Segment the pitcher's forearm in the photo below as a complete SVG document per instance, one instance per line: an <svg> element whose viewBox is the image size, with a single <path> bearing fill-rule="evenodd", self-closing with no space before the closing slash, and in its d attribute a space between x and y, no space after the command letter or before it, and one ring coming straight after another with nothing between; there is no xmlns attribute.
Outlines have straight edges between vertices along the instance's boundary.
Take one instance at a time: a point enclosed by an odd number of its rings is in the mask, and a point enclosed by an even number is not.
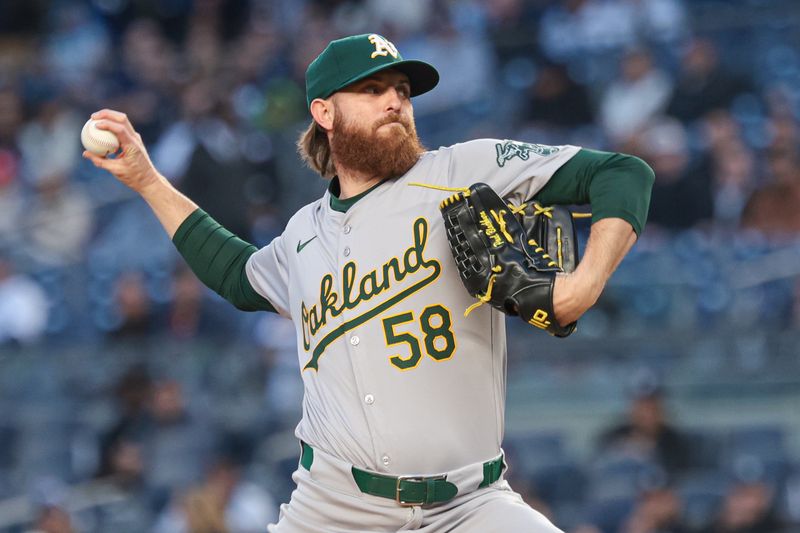
<svg viewBox="0 0 800 533"><path fill-rule="evenodd" d="M584 255L574 274L581 281L584 288L596 301L612 274L636 241L636 234L629 223L619 218L608 218L600 220L592 225L590 235Z"/></svg>
<svg viewBox="0 0 800 533"><path fill-rule="evenodd" d="M607 218L595 222L592 226L586 250L575 272L567 275L561 275L557 278L554 293L554 308L560 324L565 325L580 318L598 299L611 275L636 241L636 234L630 223L619 218Z"/></svg>
<svg viewBox="0 0 800 533"><path fill-rule="evenodd" d="M139 191L142 197L148 204L161 223L171 240L181 223L185 221L189 215L198 209L198 205L172 186L166 178L159 174L157 179Z"/></svg>

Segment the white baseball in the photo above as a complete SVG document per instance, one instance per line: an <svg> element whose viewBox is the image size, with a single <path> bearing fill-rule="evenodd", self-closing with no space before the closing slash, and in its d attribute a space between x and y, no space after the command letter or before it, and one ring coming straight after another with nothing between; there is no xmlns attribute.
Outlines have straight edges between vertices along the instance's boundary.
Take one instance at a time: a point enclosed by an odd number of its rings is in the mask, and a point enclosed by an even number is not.
<svg viewBox="0 0 800 533"><path fill-rule="evenodd" d="M98 129L95 120L89 119L82 128L81 135L81 141L85 149L90 152L99 156L103 156L116 152L119 148L119 141L115 134L110 131Z"/></svg>

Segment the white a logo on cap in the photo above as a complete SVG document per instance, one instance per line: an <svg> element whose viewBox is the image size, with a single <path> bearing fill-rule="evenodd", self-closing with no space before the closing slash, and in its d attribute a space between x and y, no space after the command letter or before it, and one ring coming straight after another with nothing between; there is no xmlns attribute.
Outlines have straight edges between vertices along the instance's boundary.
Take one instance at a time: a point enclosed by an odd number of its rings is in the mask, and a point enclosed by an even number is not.
<svg viewBox="0 0 800 533"><path fill-rule="evenodd" d="M369 41L375 46L375 51L371 54L371 58L375 58L377 56L384 56L391 55L395 60L398 56L398 52L394 44L378 34L372 34L368 36Z"/></svg>

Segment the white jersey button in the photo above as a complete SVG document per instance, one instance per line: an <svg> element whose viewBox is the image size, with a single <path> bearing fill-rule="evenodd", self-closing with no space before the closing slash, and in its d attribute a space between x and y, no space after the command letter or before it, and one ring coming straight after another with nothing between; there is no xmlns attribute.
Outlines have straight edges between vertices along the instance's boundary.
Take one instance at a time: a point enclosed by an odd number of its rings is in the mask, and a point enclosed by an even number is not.
<svg viewBox="0 0 800 533"><path fill-rule="evenodd" d="M344 226L343 229L344 234L349 234L351 231L351 226L348 224Z"/></svg>
<svg viewBox="0 0 800 533"><path fill-rule="evenodd" d="M349 256L350 254L350 249L349 247L345 247L343 252L345 257Z"/></svg>
<svg viewBox="0 0 800 533"><path fill-rule="evenodd" d="M371 405L373 404L375 400L373 395L371 394L367 394L364 399L365 403L369 405Z"/></svg>
<svg viewBox="0 0 800 533"><path fill-rule="evenodd" d="M359 344L360 340L359 337L354 335L354 336L351 337L350 340L351 345L355 346Z"/></svg>
<svg viewBox="0 0 800 533"><path fill-rule="evenodd" d="M382 462L384 466L388 466L389 465L391 461L389 456L387 455L383 455L382 458Z"/></svg>

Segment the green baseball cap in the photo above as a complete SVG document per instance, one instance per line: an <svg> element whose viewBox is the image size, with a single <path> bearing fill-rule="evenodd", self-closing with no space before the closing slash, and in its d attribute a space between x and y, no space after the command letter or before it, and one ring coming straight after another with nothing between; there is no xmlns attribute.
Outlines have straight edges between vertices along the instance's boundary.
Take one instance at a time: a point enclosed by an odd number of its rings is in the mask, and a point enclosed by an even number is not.
<svg viewBox="0 0 800 533"><path fill-rule="evenodd" d="M410 80L411 96L417 96L434 88L439 80L438 71L430 64L417 60L404 60L393 44L381 35L375 34L362 34L332 41L308 67L306 73L307 106L316 98L325 98L348 85L387 68L393 68L406 74Z"/></svg>

